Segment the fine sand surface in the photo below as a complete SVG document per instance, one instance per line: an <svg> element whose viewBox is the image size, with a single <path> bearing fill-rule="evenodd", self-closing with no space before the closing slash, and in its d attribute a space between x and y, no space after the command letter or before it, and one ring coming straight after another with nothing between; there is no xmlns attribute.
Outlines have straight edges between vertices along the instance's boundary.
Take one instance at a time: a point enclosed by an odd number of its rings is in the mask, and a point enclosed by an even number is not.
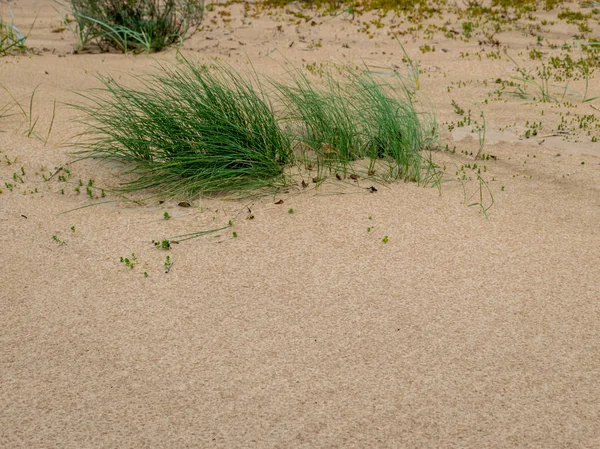
<svg viewBox="0 0 600 449"><path fill-rule="evenodd" d="M567 109L510 96L484 104L496 79L515 76L514 66L507 58L479 60L477 38L467 43L436 35L432 41L408 34L401 37L408 52L421 62L421 93L436 110L444 144L457 151L435 155L447 176L440 189L419 187L411 183L376 185L378 192L368 193L371 181L329 181L249 201L193 198L189 208L178 207L179 198L135 204L108 192L121 180L120 167L87 161L69 165L81 129L67 103L80 101L75 93L99 86L96 73L109 74L126 83L129 75L150 71L160 62L176 62L174 50L148 56L105 54L94 50L72 55L74 39L68 31L55 33L61 17L50 1L11 1L16 24L25 31L35 22L28 41L41 54L0 57L0 81L29 114L29 99L37 85L32 108L38 138L26 136L30 121L16 108L0 122L0 322L0 448L298 448L599 448L600 440L600 144L575 128L568 140L554 135L562 113L600 115L592 106L600 102L581 103L582 80L570 84L573 106ZM242 5L209 11L203 24L212 26L184 42L182 53L192 60L217 56L241 69L251 62L258 73L279 77L285 66L327 62L405 69L400 46L379 28L370 40L348 16L314 16L315 24L292 24L285 13L244 18ZM479 164L495 203L484 218L477 206L478 182L458 182L455 171L472 160L480 145L468 126L448 132L448 123L460 120L451 105L452 99L478 119L480 107L485 113L489 137L484 151L496 157ZM520 63L532 65L525 54L536 38L517 30L497 36ZM225 226L232 219L233 228L175 244L169 252L154 248L152 240ZM574 31L562 22L544 32L548 41L563 43ZM106 197L91 201L84 191L89 180L108 189ZM535 138L525 139L526 122L543 120L544 127ZM61 166L72 173L68 182L45 180ZM600 95L599 74L592 75L588 97ZM134 253L139 263L130 271L119 260ZM436 52L422 54L418 47L427 42L436 46ZM167 274L163 266L167 254L174 263ZM56 100L55 121L46 141ZM2 90L2 106L12 99ZM81 194L73 190L82 179Z"/></svg>

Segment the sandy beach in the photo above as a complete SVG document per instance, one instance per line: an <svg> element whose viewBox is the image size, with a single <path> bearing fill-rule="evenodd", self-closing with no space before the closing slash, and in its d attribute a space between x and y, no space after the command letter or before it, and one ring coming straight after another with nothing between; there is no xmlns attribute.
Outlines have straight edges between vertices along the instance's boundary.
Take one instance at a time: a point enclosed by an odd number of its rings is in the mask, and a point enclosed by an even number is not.
<svg viewBox="0 0 600 449"><path fill-rule="evenodd" d="M450 39L440 30L431 37L401 16L330 14L295 4L273 10L249 4L215 5L206 13L200 29L182 44L181 55L200 63L216 57L244 71L251 65L261 76L280 77L288 65L311 68L321 64L366 65L376 71L409 70L401 48L388 32L396 31L408 54L420 63L420 95L438 117L441 150L433 156L446 175L438 189L404 182L374 184L366 179L331 180L303 189L298 182L275 194L247 200L199 197L132 202L110 191L122 181L123 166L89 160L72 163L83 126L76 121L78 94L100 86L98 73L127 83L131 76L154 71L159 64L177 63L177 49L139 55L102 52L94 47L74 54L75 37L68 29L60 30L65 12L48 0L11 0L16 27L30 32L26 43L34 52L0 57L1 106L19 101L0 122L0 312L0 448L596 448L600 447L600 284L600 100L582 101L586 79L549 83L556 102L542 102L508 93L516 88L501 83L520 76L507 54L533 74L541 62L527 55L537 49L547 58L564 54L559 46L571 40L578 26L562 21L544 26L560 12L540 9L512 29L496 33L499 45L481 44L478 28L470 39ZM461 168L471 163L480 146L475 124L483 110L486 122L485 161L480 161L486 217L477 204L481 185L470 170L461 182ZM222 227L232 227L173 245L168 251L155 248L151 241ZM447 13L423 21L463 32L463 19ZM587 98L600 96L599 72L589 75ZM600 36L599 13L589 20L590 36ZM84 190L91 179L97 188L91 199ZM459 126L469 113L474 123ZM565 6L589 13L574 2ZM135 261L131 270L120 258ZM173 263L165 273L166 256Z"/></svg>

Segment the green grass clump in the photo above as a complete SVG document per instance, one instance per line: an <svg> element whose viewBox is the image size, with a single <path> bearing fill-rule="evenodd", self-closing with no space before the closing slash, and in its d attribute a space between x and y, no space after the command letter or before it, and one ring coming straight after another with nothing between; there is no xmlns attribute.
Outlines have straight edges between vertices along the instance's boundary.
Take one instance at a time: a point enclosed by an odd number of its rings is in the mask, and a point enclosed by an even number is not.
<svg viewBox="0 0 600 449"><path fill-rule="evenodd" d="M292 162L291 145L288 135L282 131L268 101L254 85L224 65L195 65L186 61L181 67L161 67L160 74L136 78L141 85L138 89L126 87L109 78L100 78L105 86L95 94L84 95L91 104L77 107L85 113L84 120L94 132L90 146L81 152L82 157L126 162L133 178L121 186L121 190L127 192L151 188L168 195L186 194L191 195L226 191L235 194L285 183L284 168Z"/></svg>
<svg viewBox="0 0 600 449"><path fill-rule="evenodd" d="M204 8L204 0L70 0L66 5L67 10L75 17L75 26L73 30L77 36L79 49L83 49L90 41L96 41L103 49L114 48L123 52L160 50L172 44L182 42L189 29L194 29L201 21Z"/></svg>
<svg viewBox="0 0 600 449"><path fill-rule="evenodd" d="M382 84L367 72L360 74L353 74L352 85L354 105L364 126L363 132L366 139L366 155L371 161L371 171L373 171L375 161L382 160L387 164L389 176L394 179L403 179L426 184L437 169L427 154L436 146L438 128L433 115L419 112L413 100L413 96L402 83L395 82Z"/></svg>
<svg viewBox="0 0 600 449"><path fill-rule="evenodd" d="M298 71L293 74L293 85L278 84L277 88L281 94L281 100L285 107L284 119L294 129L296 148L306 165L316 165L320 170L326 165L339 165L339 169L346 170L350 163L364 156L361 146L361 137L356 127L356 111L347 97L347 93L342 85L330 74L325 77L326 81L324 88L315 87L302 72Z"/></svg>
<svg viewBox="0 0 600 449"><path fill-rule="evenodd" d="M84 96L88 105L78 106L92 132L80 157L125 162L130 179L119 187L122 193L154 188L161 195L188 195L222 193L238 196L260 189L285 186L292 166L301 161L309 171L317 168L316 184L333 174L340 180L347 175L355 182L361 177L376 177L381 180L402 179L425 184L437 179L439 172L429 156L437 143L437 125L432 115L417 111L414 96L397 74L391 74L384 84L366 68L361 70L338 69L337 74L323 73L323 79L312 81L301 71L293 71L290 84L274 83L275 89L266 89L255 76L246 79L224 64L195 65L185 60L181 66L161 67L158 74L134 78L138 87L127 87L110 78L100 78L105 87ZM278 98L276 115L266 93Z"/></svg>
<svg viewBox="0 0 600 449"><path fill-rule="evenodd" d="M386 178L403 179L424 183L431 179L427 176L435 172L435 167L423 151L433 147L437 138L437 125L431 116L418 112L412 96L398 77L392 76L392 82L381 83L366 69L357 71L346 69L340 71L339 77L325 72L323 85L316 87L301 73L294 74L292 86L282 84L278 85L286 111L286 119L295 131L296 148L307 166L316 166L320 173L325 169L337 172L353 171L359 166L353 163L361 158L370 160L366 175L373 176L384 166L386 171L380 174Z"/></svg>

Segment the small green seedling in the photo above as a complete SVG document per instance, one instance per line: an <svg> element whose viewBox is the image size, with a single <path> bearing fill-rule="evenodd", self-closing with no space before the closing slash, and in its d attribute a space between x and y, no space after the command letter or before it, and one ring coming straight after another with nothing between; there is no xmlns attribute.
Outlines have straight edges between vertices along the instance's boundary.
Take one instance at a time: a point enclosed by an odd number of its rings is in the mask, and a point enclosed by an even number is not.
<svg viewBox="0 0 600 449"><path fill-rule="evenodd" d="M52 238L52 240L56 243L60 245L65 245L66 243L61 239L56 236L58 235L53 235Z"/></svg>
<svg viewBox="0 0 600 449"><path fill-rule="evenodd" d="M148 272L145 271L144 273L144 277L146 278L149 277Z"/></svg>
<svg viewBox="0 0 600 449"><path fill-rule="evenodd" d="M169 273L170 270L173 264L173 263L171 260L170 256L166 256L166 258L164 264L164 269L165 273Z"/></svg>
<svg viewBox="0 0 600 449"><path fill-rule="evenodd" d="M288 211L289 214L293 214L294 213L294 209L293 208L289 208Z"/></svg>
<svg viewBox="0 0 600 449"><path fill-rule="evenodd" d="M233 231L233 233L232 233L234 238L237 238L238 236L237 232Z"/></svg>
<svg viewBox="0 0 600 449"><path fill-rule="evenodd" d="M382 242L384 243L388 243L389 239L387 235L383 237Z"/></svg>
<svg viewBox="0 0 600 449"><path fill-rule="evenodd" d="M71 226L70 229L73 233L77 230L76 229L75 226Z"/></svg>
<svg viewBox="0 0 600 449"><path fill-rule="evenodd" d="M133 252L131 255L131 259L129 258L120 257L120 262L124 264L127 268L132 269L134 268L135 264L139 263L135 254Z"/></svg>
<svg viewBox="0 0 600 449"><path fill-rule="evenodd" d="M164 212L163 217L165 220L169 220L171 217L169 213L168 212Z"/></svg>
<svg viewBox="0 0 600 449"><path fill-rule="evenodd" d="M171 249L171 244L169 240L165 239L164 239L160 241L159 241L152 240L152 242L157 248L162 249L168 250Z"/></svg>

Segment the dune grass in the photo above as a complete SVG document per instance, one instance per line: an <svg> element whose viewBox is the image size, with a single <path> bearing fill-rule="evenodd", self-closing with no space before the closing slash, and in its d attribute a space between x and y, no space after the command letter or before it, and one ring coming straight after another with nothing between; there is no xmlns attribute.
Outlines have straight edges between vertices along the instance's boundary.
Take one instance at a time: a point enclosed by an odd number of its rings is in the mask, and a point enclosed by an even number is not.
<svg viewBox="0 0 600 449"><path fill-rule="evenodd" d="M291 146L288 135L281 130L268 102L262 95L261 90L224 65L196 66L186 61L181 67L162 67L159 74L137 78L140 88L126 87L109 78L100 78L105 86L94 94L86 95L88 106L76 106L85 114L83 120L90 126L93 133L91 145L79 153L82 157L126 162L133 179L122 185L120 191L129 192L152 188L164 195L184 195L206 194L225 191L237 195L265 187L285 184L284 168L292 162Z"/></svg>
<svg viewBox="0 0 600 449"><path fill-rule="evenodd" d="M78 50L82 49L91 41L95 41L104 49L113 48L123 52L142 52L159 51L170 45L182 42L188 31L200 23L204 9L204 0L70 0L62 5L75 17L75 26L71 27L78 40Z"/></svg>
<svg viewBox="0 0 600 449"><path fill-rule="evenodd" d="M367 70L339 69L337 75L327 74L321 82L313 81L299 71L292 73L292 82L287 84L275 83L268 89L255 74L245 78L230 67L219 63L196 65L185 60L181 66L162 66L157 74L134 78L137 87L127 87L111 78L100 78L104 87L83 95L86 104L76 106L83 114L82 121L89 126L79 157L123 162L130 177L119 189L122 193L152 189L165 196L222 193L238 196L269 187L283 187L288 181L291 167L298 164L311 171L317 169L317 183L330 175L372 177L382 180L401 179L427 184L439 173L429 155L436 145L437 126L431 115L418 112L411 94L403 85L399 77L393 77L394 82L381 83Z"/></svg>
<svg viewBox="0 0 600 449"><path fill-rule="evenodd" d="M332 75L327 75L324 86L317 87L299 70L292 74L292 85L276 83L277 90L280 94L280 102L284 105L283 122L292 130L296 153L306 166L318 168L317 178L323 178L322 171L326 168L337 171L347 171L353 162L362 157L362 141L361 130L357 128L356 113L355 109L348 100L344 87Z"/></svg>
<svg viewBox="0 0 600 449"><path fill-rule="evenodd" d="M305 164L316 167L320 178L324 169L335 172L355 171L359 166L355 161L365 159L369 160L366 176L378 175L386 178L403 179L426 184L436 169L426 150L433 148L437 139L437 125L432 115L418 112L411 94L398 77L393 77L391 82L384 83L378 80L367 70L352 70L345 68L336 74L328 73L323 74L324 82L318 87L300 72L293 73L291 85L283 84L276 85L286 108L285 118L296 131L295 147ZM386 170L381 173L382 165Z"/></svg>

